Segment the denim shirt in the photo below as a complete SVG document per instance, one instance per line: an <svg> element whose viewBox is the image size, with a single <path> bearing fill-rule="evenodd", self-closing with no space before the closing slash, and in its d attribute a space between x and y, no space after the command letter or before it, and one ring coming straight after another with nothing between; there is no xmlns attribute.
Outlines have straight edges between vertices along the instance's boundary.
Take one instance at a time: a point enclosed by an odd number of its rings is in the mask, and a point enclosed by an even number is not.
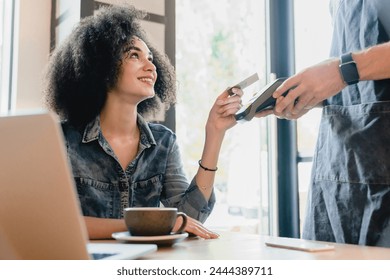
<svg viewBox="0 0 390 280"><path fill-rule="evenodd" d="M195 178L189 183L184 172L181 157L174 133L163 125L148 123L138 114L137 124L140 130L140 141L137 155L124 171L116 156L102 133L99 116L86 126L84 130L79 130L64 121L62 126L66 142L68 155L71 165L83 213L86 216L106 218L123 218L123 208L130 207L159 207L161 202L165 207L175 207L195 219L204 222L211 212L215 203L215 196L214 191L208 202L196 185Z"/></svg>

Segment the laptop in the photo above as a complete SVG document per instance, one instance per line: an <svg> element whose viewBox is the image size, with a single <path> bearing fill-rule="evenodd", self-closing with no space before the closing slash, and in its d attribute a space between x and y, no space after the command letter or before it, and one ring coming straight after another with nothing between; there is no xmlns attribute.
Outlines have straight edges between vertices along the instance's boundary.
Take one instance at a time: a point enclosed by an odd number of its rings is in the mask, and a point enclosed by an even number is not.
<svg viewBox="0 0 390 280"><path fill-rule="evenodd" d="M0 259L37 259L46 260L53 259L60 260L69 259L73 260L86 259L135 259L157 250L157 244L129 244L113 241L89 242L77 195L71 170L66 153L62 131L57 117L51 113L44 112L35 114L0 117Z"/></svg>

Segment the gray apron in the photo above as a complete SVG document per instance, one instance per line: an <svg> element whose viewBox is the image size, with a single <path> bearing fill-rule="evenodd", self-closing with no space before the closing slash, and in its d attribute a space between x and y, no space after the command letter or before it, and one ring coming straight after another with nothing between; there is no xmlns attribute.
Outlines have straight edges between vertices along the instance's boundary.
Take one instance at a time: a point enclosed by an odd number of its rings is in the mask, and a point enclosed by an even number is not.
<svg viewBox="0 0 390 280"><path fill-rule="evenodd" d="M363 81L347 87L342 92L325 101L313 165L311 183L308 199L307 213L303 231L303 238L333 242L390 247L390 79L378 81ZM334 28L331 56L338 57L343 53L360 50L389 40L390 0L341 0L332 2L332 9Z"/></svg>

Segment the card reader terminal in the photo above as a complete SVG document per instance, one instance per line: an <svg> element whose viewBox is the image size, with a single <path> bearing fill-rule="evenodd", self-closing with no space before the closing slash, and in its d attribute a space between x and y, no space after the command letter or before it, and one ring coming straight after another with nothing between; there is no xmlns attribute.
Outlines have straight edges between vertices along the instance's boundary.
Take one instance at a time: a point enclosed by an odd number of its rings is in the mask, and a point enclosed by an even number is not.
<svg viewBox="0 0 390 280"><path fill-rule="evenodd" d="M250 121L255 115L255 114L267 109L271 109L275 105L276 99L272 95L274 92L287 78L279 78L274 81L268 84L251 98L246 104L244 104L240 110L236 112L235 117L237 121L241 122ZM286 96L287 92L282 95Z"/></svg>

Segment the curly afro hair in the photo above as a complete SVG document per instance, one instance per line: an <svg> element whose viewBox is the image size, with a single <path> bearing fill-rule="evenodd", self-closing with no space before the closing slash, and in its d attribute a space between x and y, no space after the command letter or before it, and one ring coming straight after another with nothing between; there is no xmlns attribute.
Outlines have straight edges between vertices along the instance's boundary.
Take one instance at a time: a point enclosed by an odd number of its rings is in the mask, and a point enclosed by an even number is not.
<svg viewBox="0 0 390 280"><path fill-rule="evenodd" d="M61 118L76 126L84 126L96 117L102 109L106 101L107 93L117 82L123 59L133 38L137 37L145 42L153 54L153 62L157 69L158 76L155 85L155 97L141 102L138 106L138 113L144 115L155 114L161 107L161 103L165 104L167 108L176 101L174 69L166 55L162 54L149 43L145 33L138 22L145 17L145 13L136 9L132 6L121 7L117 6L99 8L93 16L82 19L70 35L51 55L46 74L45 99L48 108L57 113Z"/></svg>

